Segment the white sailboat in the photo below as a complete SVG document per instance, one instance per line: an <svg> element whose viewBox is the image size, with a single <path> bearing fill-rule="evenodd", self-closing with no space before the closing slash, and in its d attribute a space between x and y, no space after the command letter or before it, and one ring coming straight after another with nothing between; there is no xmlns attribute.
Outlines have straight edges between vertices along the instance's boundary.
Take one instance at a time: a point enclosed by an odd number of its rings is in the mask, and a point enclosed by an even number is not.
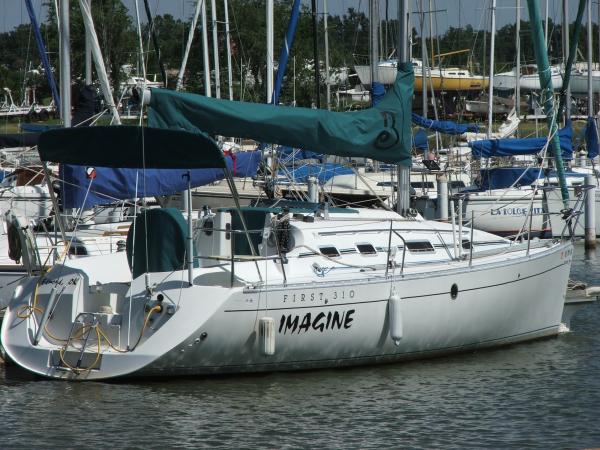
<svg viewBox="0 0 600 450"><path fill-rule="evenodd" d="M66 260L18 287L5 315L1 338L7 353L18 365L46 377L75 380L104 379L127 376L161 376L304 369L388 362L502 345L559 333L572 254L572 243L542 240L519 245L493 235L452 224L438 223L378 210L355 209L301 208L288 210L285 206L223 209L186 224L179 211L155 209L142 214L128 233L128 252ZM170 139L185 139L197 149L204 143L201 161L218 157L218 146L210 147L198 137L170 131ZM147 163L153 165L161 152L157 133L144 138ZM95 146L102 136L112 141L121 128L112 126L94 133ZM55 147L63 147L66 133L90 130L55 130Z"/></svg>

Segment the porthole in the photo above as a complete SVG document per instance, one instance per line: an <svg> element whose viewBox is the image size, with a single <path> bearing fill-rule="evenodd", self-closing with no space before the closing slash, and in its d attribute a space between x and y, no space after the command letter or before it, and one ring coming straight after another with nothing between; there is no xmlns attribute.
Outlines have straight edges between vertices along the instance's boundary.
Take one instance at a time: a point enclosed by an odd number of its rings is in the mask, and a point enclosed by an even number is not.
<svg viewBox="0 0 600 450"><path fill-rule="evenodd" d="M457 298L459 290L457 285L456 283L452 285L450 293L451 294L451 298L454 300Z"/></svg>

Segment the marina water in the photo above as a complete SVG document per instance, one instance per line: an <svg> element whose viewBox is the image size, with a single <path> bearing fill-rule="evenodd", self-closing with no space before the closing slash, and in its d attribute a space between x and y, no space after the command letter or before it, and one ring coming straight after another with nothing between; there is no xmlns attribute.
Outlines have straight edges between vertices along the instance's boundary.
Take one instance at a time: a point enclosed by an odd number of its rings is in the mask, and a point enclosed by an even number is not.
<svg viewBox="0 0 600 450"><path fill-rule="evenodd" d="M572 322L572 332L558 337L487 351L474 352L424 361L348 369L207 378L190 378L112 383L89 382L85 383L50 381L31 376L14 367L0 367L0 448L109 448L199 448L289 448L310 447L333 448L587 448L600 446L600 305L596 303L577 313ZM570 278L600 285L600 253L585 257L582 245L578 245Z"/></svg>

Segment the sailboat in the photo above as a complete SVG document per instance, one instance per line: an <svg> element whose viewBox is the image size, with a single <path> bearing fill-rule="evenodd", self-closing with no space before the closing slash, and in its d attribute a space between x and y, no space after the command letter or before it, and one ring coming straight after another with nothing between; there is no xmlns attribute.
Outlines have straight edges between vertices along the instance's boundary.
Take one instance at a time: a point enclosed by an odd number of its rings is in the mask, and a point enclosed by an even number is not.
<svg viewBox="0 0 600 450"><path fill-rule="evenodd" d="M126 252L64 261L20 284L6 311L1 336L7 355L24 369L47 377L71 380L96 380L122 377L212 374L301 369L383 363L502 345L559 333L573 248L569 241L549 240L519 244L460 225L426 221L418 216L378 210L329 208L327 204L273 204L249 208L237 206L206 213L195 222L189 208L186 220L178 210L160 209L142 211L128 232ZM299 138L316 151L342 156L367 157L398 164L410 164L410 121L402 116L410 107L413 79L410 64L402 65L396 83L376 107L352 114L226 101L162 90L150 91L149 127L98 127L49 131L43 134L39 149L42 160L95 166L187 169L212 166L223 170L236 200L235 186L217 144L199 129L209 133L257 138L296 147ZM71 151L84 140L89 144L82 152ZM164 154L166 144L171 149L167 159Z"/></svg>

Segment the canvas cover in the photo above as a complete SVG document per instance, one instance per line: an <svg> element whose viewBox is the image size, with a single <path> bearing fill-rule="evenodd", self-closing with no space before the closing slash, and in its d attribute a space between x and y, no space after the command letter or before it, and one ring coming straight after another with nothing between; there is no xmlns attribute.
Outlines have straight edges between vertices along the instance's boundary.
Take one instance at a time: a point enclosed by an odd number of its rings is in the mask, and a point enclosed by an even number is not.
<svg viewBox="0 0 600 450"><path fill-rule="evenodd" d="M366 157L385 162L411 166L411 113L414 75L411 64L400 64L396 80L379 104L366 110L349 112L333 112L326 110L280 106L224 100L161 89L152 89L148 120L149 127L176 129L242 138L248 138L272 144L286 145L298 148L306 148L319 153L349 157Z"/></svg>
<svg viewBox="0 0 600 450"><path fill-rule="evenodd" d="M472 149L472 155L479 158L484 157L500 157L537 154L546 146L548 141L546 137L541 137L537 138L513 138L497 139L473 141L468 144ZM572 128L570 122L566 127L558 131L563 159L572 159ZM548 155L551 154L549 150Z"/></svg>
<svg viewBox="0 0 600 450"><path fill-rule="evenodd" d="M450 135L459 135L468 132L478 132L480 127L475 124L462 124L451 121L437 120L429 119L412 112L411 119L414 124L423 128L428 129Z"/></svg>
<svg viewBox="0 0 600 450"><path fill-rule="evenodd" d="M176 270L182 270L186 268L186 242L188 234L186 222L178 208L157 208L143 211L136 217L136 226L131 226L126 239L126 249L127 259L134 278L148 272L168 272Z"/></svg>
<svg viewBox="0 0 600 450"><path fill-rule="evenodd" d="M225 178L223 169L215 168L193 169L148 169L144 170L131 168L117 169L102 167L94 167L94 178L90 179L89 166L62 164L60 168L61 190L60 197L63 208L88 208L98 205L109 204L118 200L176 194L188 188L188 172L189 174L191 187L202 186ZM235 153L234 155L225 155L225 161L233 176L242 177L252 177L256 175L258 166L261 160L261 151Z"/></svg>
<svg viewBox="0 0 600 450"><path fill-rule="evenodd" d="M175 169L196 168L225 168L225 163L222 152L211 138L202 133L190 133L185 131L132 126L96 126L98 127L66 128L47 131L40 136L38 146L41 160L68 164L120 168L171 168Z"/></svg>

